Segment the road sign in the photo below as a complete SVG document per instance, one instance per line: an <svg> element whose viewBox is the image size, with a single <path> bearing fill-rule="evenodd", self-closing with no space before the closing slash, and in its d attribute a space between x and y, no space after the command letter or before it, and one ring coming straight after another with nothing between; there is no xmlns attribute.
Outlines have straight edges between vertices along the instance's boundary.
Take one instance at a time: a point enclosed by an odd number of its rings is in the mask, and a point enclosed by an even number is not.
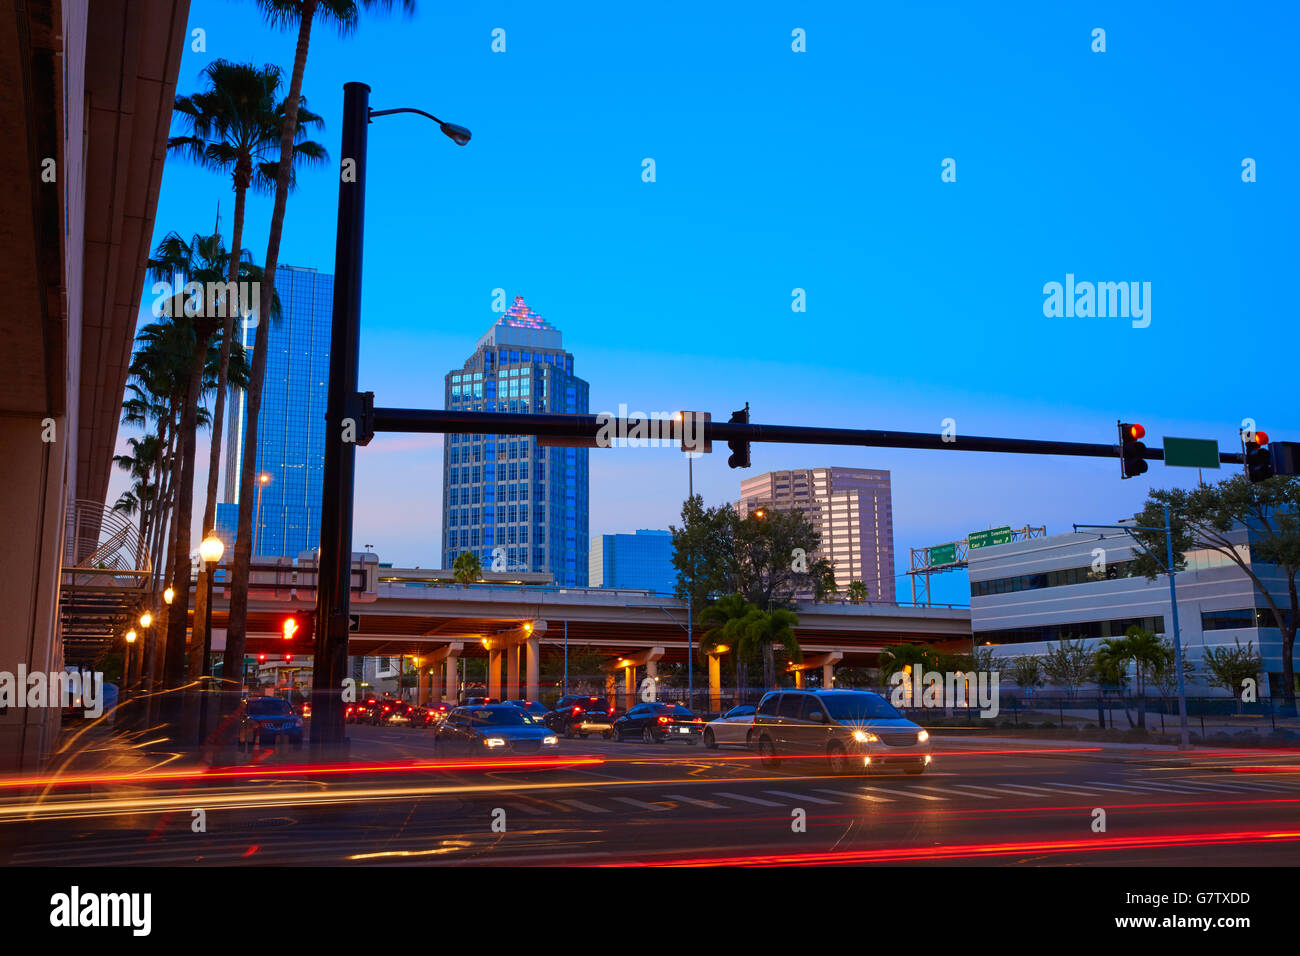
<svg viewBox="0 0 1300 956"><path fill-rule="evenodd" d="M360 628L360 618L358 614L349 614L349 626L348 628L349 632L359 632Z"/></svg>
<svg viewBox="0 0 1300 956"><path fill-rule="evenodd" d="M1165 437L1163 441L1165 466L1208 468L1220 468L1219 447L1216 440L1193 439Z"/></svg>
<svg viewBox="0 0 1300 956"><path fill-rule="evenodd" d="M956 547L955 543L951 543L937 546L932 546L929 550L929 565L934 566L948 564L956 563Z"/></svg>
<svg viewBox="0 0 1300 956"><path fill-rule="evenodd" d="M1012 540L1012 529L1008 526L984 531L971 532L968 536L968 548L973 549L1008 543Z"/></svg>

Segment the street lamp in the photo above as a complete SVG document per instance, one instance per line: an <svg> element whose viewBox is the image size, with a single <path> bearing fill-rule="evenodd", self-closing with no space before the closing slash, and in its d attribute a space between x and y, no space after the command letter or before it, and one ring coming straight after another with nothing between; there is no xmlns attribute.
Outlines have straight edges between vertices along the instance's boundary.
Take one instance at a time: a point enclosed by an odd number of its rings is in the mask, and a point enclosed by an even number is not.
<svg viewBox="0 0 1300 956"><path fill-rule="evenodd" d="M163 595L164 602L168 605L172 605L174 598L174 589L169 586L164 590Z"/></svg>
<svg viewBox="0 0 1300 956"><path fill-rule="evenodd" d="M268 473L262 473L258 475L258 493L256 503L255 529L254 533L253 552L254 558L259 554L258 547L259 547L261 527L260 518L260 514L263 488L271 481L271 475Z"/></svg>
<svg viewBox="0 0 1300 956"><path fill-rule="evenodd" d="M126 646L123 661L123 683L124 687L130 685L131 653L131 647L135 642L137 638L136 630L132 629L126 632L125 637Z"/></svg>
<svg viewBox="0 0 1300 956"><path fill-rule="evenodd" d="M214 569L224 553L224 544L213 530L202 541L199 548L199 554L205 566L205 588L207 596L205 617L203 646L200 676L205 681L210 669L209 662L211 650L211 620L212 614ZM206 738L207 702L201 695L199 718L199 739L200 745Z"/></svg>
<svg viewBox="0 0 1300 956"><path fill-rule="evenodd" d="M317 578L317 622L313 692L312 747L345 741L343 712L337 689L346 675L351 576L351 563L356 441L341 441L343 420L364 420L365 398L358 390L359 343L368 126L374 117L411 112L437 123L442 133L461 147L470 141L470 131L419 109L407 107L376 111L369 109L370 86L359 82L345 83L340 153L351 161L356 175L340 177L326 419L328 439L325 446L320 531L321 546Z"/></svg>
<svg viewBox="0 0 1300 956"><path fill-rule="evenodd" d="M147 628L151 626L153 618L151 613L147 610L142 613L139 619L140 627Z"/></svg>

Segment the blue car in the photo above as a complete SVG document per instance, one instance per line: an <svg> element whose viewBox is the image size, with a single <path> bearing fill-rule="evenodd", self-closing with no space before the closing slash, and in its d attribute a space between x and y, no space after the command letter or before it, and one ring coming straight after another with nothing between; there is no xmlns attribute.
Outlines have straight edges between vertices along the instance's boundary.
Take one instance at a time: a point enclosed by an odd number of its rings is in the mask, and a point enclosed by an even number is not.
<svg viewBox="0 0 1300 956"><path fill-rule="evenodd" d="M287 700L274 697L247 698L242 707L238 737L241 749L246 749L249 744L271 746L279 736L285 736L295 748L301 748L303 741L303 719L295 713Z"/></svg>

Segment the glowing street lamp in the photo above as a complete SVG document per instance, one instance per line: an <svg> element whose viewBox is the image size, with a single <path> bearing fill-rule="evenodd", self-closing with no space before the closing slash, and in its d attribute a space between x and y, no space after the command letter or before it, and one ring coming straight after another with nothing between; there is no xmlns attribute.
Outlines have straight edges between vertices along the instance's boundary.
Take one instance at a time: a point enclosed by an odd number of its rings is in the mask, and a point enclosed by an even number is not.
<svg viewBox="0 0 1300 956"><path fill-rule="evenodd" d="M254 527L253 556L259 555L258 546L259 548L261 526L260 521L260 514L263 488L271 481L272 476L268 473L260 473L258 476L258 493L256 503L256 514Z"/></svg>
<svg viewBox="0 0 1300 956"><path fill-rule="evenodd" d="M172 605L174 598L174 589L169 586L164 590L163 595L164 602L168 605Z"/></svg>
<svg viewBox="0 0 1300 956"><path fill-rule="evenodd" d="M151 613L147 610L141 614L139 621L140 627L147 628L151 626L153 618Z"/></svg>

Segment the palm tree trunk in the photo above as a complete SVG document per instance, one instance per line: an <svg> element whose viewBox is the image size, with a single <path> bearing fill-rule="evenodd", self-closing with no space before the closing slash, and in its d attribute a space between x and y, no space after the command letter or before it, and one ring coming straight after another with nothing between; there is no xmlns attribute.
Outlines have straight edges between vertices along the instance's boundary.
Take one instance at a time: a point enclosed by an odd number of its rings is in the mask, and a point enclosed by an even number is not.
<svg viewBox="0 0 1300 956"><path fill-rule="evenodd" d="M180 470L175 509L175 545L171 556L172 578L175 593L169 618L164 665L165 688L172 692L184 682L186 642L190 602L191 544L191 527L196 446L197 414L207 350L205 340L199 338L196 344L187 392L181 415L179 442L180 446ZM180 714L180 697L173 693L168 698L171 713L177 718Z"/></svg>
<svg viewBox="0 0 1300 956"><path fill-rule="evenodd" d="M774 649L771 642L764 642L762 650L763 660L764 684L765 690L770 690L776 688Z"/></svg>
<svg viewBox="0 0 1300 956"><path fill-rule="evenodd" d="M268 328L287 198L299 104L312 23L317 5L316 0L307 0L303 4L291 83L285 105L285 118L281 136L281 154L266 256L263 263L263 276L254 349L247 392L247 421L245 435L245 452L241 465L237 531L231 573L231 595L227 627L225 672L242 675L247 623L249 574L252 553L252 515L257 452L258 423L264 382ZM238 704L238 695L223 695L222 714L227 713Z"/></svg>

